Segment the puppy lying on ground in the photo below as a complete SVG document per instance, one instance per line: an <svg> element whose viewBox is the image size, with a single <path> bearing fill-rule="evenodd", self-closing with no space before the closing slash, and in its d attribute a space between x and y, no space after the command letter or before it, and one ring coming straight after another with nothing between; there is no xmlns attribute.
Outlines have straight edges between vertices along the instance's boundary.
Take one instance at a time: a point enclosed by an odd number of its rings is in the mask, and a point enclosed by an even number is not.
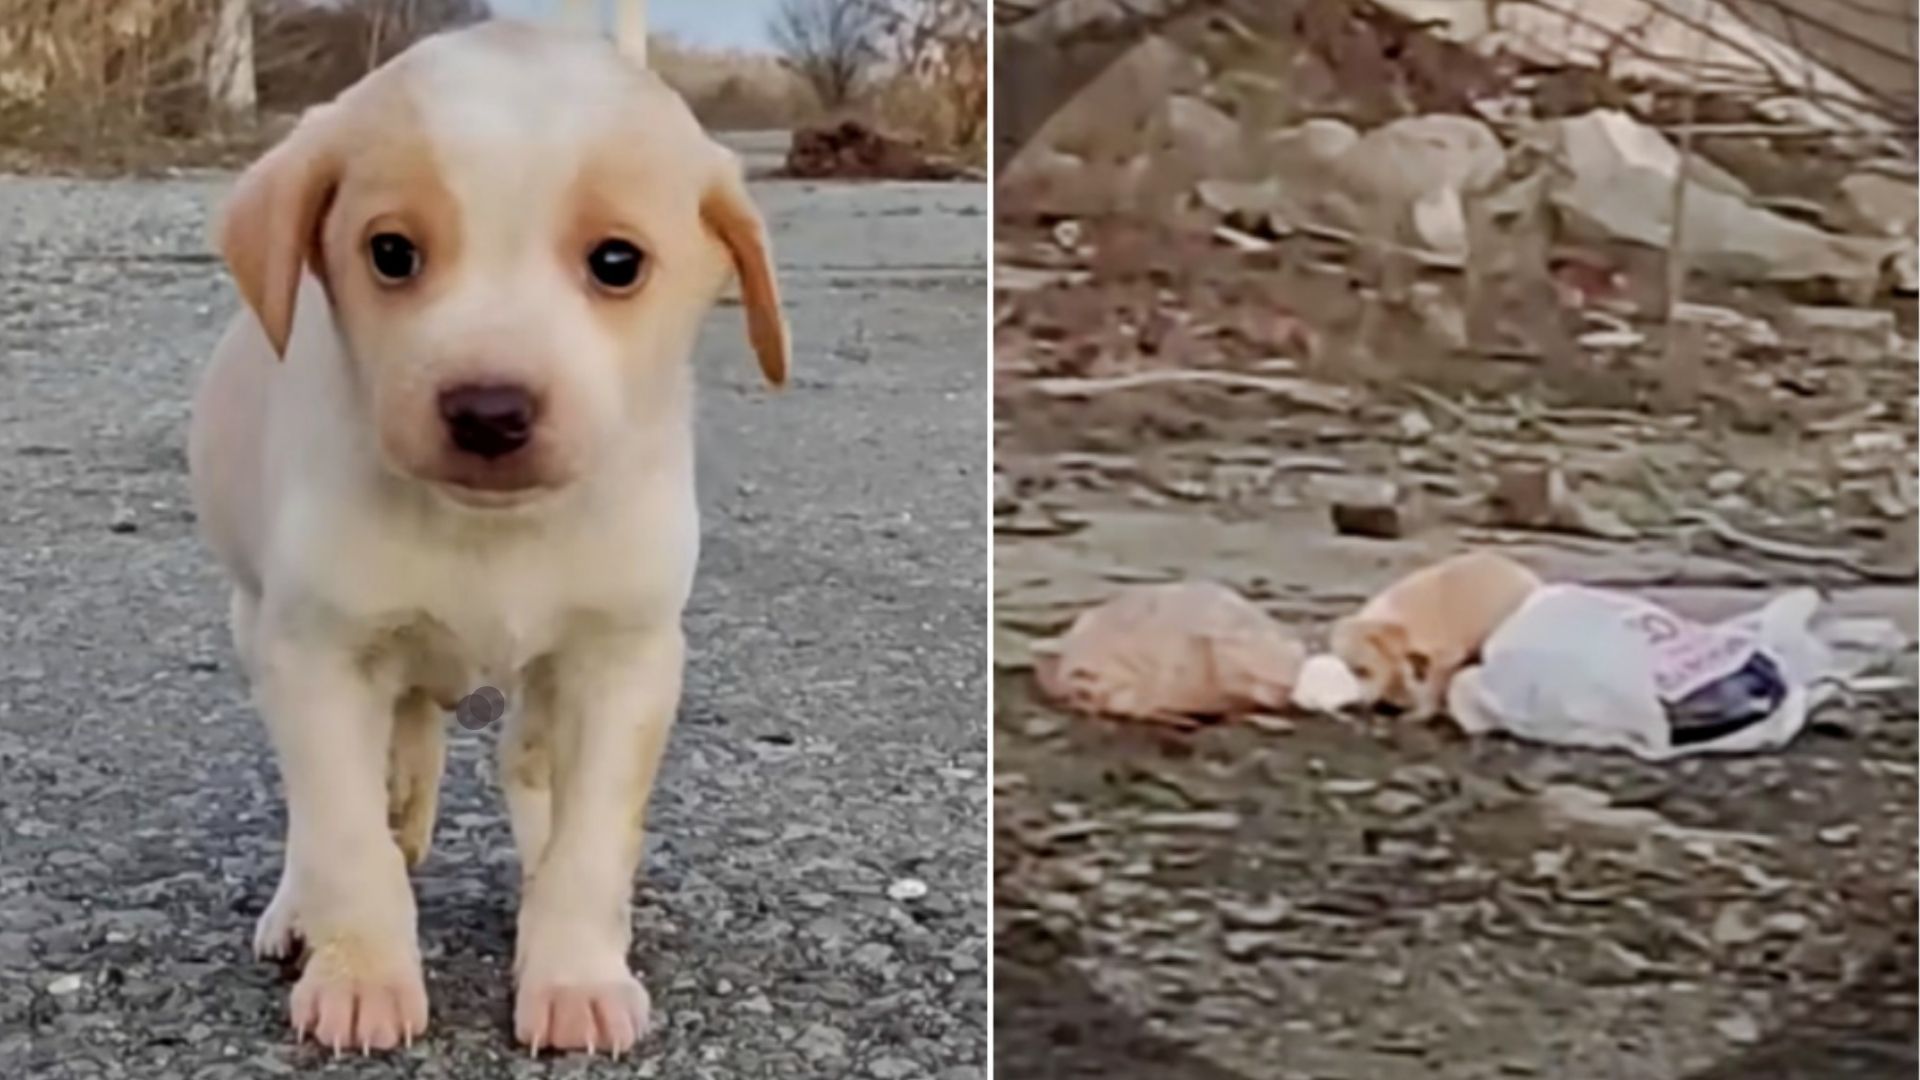
<svg viewBox="0 0 1920 1080"><path fill-rule="evenodd" d="M733 156L707 138L677 95L601 41L498 22L424 41L303 121L241 178L219 223L218 242L246 305L216 350L196 401L189 450L195 498L207 538L232 579L232 633L279 759L290 817L284 874L254 939L262 956L286 955L303 938L307 961L290 998L293 1027L332 1047L389 1048L423 1031L428 1013L408 870L426 854L443 760L443 710L484 684L516 702L502 734L500 770L523 874L515 956L517 1037L535 1048L626 1050L647 1029L649 997L627 966L630 898L648 797L680 695L682 617L700 540L693 483L689 354L704 315L737 271L752 344L769 383L784 381L789 353L766 236Z"/></svg>
<svg viewBox="0 0 1920 1080"><path fill-rule="evenodd" d="M1539 578L1524 566L1499 554L1481 552L1455 556L1409 575L1371 599L1358 613L1335 623L1331 637L1331 651L1345 663L1360 684L1360 704L1383 706L1421 720L1439 714L1452 676L1475 657L1488 636L1541 584Z"/></svg>

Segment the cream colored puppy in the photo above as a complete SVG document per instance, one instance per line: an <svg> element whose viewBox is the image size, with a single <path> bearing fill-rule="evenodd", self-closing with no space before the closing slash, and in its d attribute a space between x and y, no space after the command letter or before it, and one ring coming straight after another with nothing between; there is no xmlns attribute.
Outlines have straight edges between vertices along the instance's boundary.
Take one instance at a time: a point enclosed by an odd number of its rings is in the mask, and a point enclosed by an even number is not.
<svg viewBox="0 0 1920 1080"><path fill-rule="evenodd" d="M1487 638L1541 583L1530 569L1497 553L1477 552L1452 557L1409 575L1371 599L1356 615L1337 621L1331 633L1331 651L1345 663L1359 684L1361 704L1389 706L1413 719L1429 719L1441 710L1453 675L1476 656Z"/></svg>
<svg viewBox="0 0 1920 1080"><path fill-rule="evenodd" d="M690 352L703 319L732 273L738 272L752 344L769 383L784 381L789 353L766 237L733 156L707 138L677 95L601 41L498 22L426 40L319 109L241 178L219 222L218 241L246 306L217 348L196 400L189 455L205 535L232 578L232 630L278 756L290 817L284 876L255 936L259 953L284 956L303 938L307 960L291 996L292 1025L331 1047L388 1048L423 1031L428 1012L407 869L426 852L442 765L443 709L485 684L516 702L501 738L501 775L524 875L515 954L517 1036L535 1048L624 1050L646 1032L649 997L628 967L630 896L648 797L680 695L683 612L699 544L692 461Z"/></svg>

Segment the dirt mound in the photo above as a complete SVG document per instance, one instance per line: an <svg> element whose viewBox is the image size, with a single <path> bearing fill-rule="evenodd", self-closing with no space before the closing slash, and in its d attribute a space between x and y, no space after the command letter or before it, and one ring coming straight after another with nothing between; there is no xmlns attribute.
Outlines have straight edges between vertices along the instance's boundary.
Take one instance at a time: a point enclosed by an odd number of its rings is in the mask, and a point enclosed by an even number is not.
<svg viewBox="0 0 1920 1080"><path fill-rule="evenodd" d="M845 119L828 124L807 126L795 130L783 172L793 178L820 179L954 180L963 177L963 170L951 164L933 160L913 145L885 134L859 120Z"/></svg>

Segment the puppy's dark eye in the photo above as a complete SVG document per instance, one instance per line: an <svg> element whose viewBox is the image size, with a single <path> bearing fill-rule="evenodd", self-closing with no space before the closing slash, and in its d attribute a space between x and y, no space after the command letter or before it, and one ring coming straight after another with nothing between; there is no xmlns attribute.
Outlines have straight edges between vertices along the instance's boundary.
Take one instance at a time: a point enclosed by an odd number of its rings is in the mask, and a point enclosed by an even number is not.
<svg viewBox="0 0 1920 1080"><path fill-rule="evenodd" d="M376 274L386 284L397 284L411 279L419 273L423 261L421 252L410 239L397 233L384 232L374 235L369 241L368 248L370 260Z"/></svg>
<svg viewBox="0 0 1920 1080"><path fill-rule="evenodd" d="M602 241L592 249L587 258L589 272L595 282L605 289L622 292L634 287L640 279L645 262L645 255L636 245L622 239L608 239Z"/></svg>

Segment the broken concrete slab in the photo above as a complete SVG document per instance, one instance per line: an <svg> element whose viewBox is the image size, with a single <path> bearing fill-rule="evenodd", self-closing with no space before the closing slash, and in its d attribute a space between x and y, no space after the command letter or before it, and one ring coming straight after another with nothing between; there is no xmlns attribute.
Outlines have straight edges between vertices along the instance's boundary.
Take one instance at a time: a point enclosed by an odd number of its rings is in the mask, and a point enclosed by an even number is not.
<svg viewBox="0 0 1920 1080"><path fill-rule="evenodd" d="M1044 206L1052 213L1097 214L1140 209L1151 170L1141 132L1166 127L1168 101L1201 88L1206 78L1206 65L1186 49L1158 35L1144 35L1047 118L1000 172L999 191L1010 204ZM1208 163L1209 175L1218 175L1213 163Z"/></svg>
<svg viewBox="0 0 1920 1080"><path fill-rule="evenodd" d="M1835 227L1846 231L1868 235L1897 236L1914 236L1920 217L1920 188L1914 181L1876 172L1860 172L1842 179L1836 187L1840 198L1833 220Z"/></svg>
<svg viewBox="0 0 1920 1080"><path fill-rule="evenodd" d="M1712 71L1714 79L1724 85L1779 90L1755 103L1758 111L1770 120L1814 125L1850 134L1891 135L1897 128L1868 103L1868 97L1842 73L1817 61L1795 42L1769 34L1722 0L1584 0L1577 4L1499 4L1485 11L1478 5L1442 0L1376 0L1380 7L1407 17L1452 41L1467 44L1479 52L1517 57L1545 68L1591 68L1624 85L1649 84L1669 88L1695 87L1702 71ZM1787 88L1805 88L1794 95Z"/></svg>
<svg viewBox="0 0 1920 1080"><path fill-rule="evenodd" d="M1673 190L1680 172L1678 156L1653 151L1654 142L1666 143L1665 136L1622 115L1597 112L1542 124L1541 133L1564 165L1549 187L1549 197L1568 233L1576 240L1622 242L1664 250L1674 245ZM1837 235L1757 207L1737 195L1707 185L1690 171L1681 237L1691 270L1726 280L1745 282L1831 281L1847 295L1864 300L1878 292L1884 269L1905 244L1889 239Z"/></svg>

